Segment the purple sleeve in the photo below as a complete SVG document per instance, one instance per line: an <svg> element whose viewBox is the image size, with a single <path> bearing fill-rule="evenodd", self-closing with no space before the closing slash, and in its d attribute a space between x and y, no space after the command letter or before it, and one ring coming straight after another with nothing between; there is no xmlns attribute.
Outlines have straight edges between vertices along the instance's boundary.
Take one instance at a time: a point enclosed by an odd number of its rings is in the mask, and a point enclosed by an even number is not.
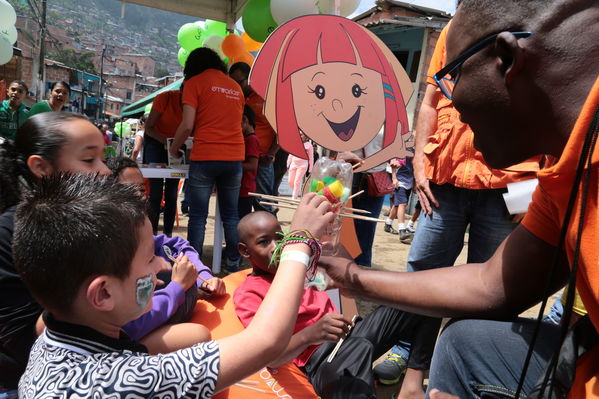
<svg viewBox="0 0 599 399"><path fill-rule="evenodd" d="M178 236L168 237L165 235L154 236L155 246L155 255L168 259L163 248L166 244L171 250L172 254L175 258L182 252L186 255L191 262L196 266L199 276L207 280L213 278L211 271L207 266L202 263L196 250L192 247L188 241ZM203 281L197 278L197 286L200 287Z"/></svg>
<svg viewBox="0 0 599 399"><path fill-rule="evenodd" d="M163 289L156 291L152 298L152 307L150 311L145 313L137 319L130 322L122 328L133 340L139 340L154 330L167 322L170 318L185 301L185 293L182 286L176 282L171 282Z"/></svg>

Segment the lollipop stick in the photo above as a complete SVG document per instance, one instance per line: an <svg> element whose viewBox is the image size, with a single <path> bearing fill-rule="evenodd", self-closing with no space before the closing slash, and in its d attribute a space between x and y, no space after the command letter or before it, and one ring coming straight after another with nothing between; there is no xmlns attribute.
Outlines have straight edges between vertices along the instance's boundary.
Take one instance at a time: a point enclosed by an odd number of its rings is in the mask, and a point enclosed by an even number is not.
<svg viewBox="0 0 599 399"><path fill-rule="evenodd" d="M363 193L364 193L364 190L362 190L348 197L348 200L354 198Z"/></svg>

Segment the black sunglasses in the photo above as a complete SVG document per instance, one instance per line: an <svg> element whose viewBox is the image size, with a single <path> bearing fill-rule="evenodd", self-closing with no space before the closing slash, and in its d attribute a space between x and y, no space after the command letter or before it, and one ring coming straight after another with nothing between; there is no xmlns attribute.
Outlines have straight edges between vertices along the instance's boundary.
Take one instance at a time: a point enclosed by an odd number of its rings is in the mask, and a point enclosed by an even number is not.
<svg viewBox="0 0 599 399"><path fill-rule="evenodd" d="M486 37L479 41L463 52L454 60L448 64L433 76L433 78L444 95L449 99L453 99L452 94L455 83L456 72L466 60L493 42L499 34L504 32L500 32ZM527 38L531 36L533 32L525 31L507 31L517 38Z"/></svg>

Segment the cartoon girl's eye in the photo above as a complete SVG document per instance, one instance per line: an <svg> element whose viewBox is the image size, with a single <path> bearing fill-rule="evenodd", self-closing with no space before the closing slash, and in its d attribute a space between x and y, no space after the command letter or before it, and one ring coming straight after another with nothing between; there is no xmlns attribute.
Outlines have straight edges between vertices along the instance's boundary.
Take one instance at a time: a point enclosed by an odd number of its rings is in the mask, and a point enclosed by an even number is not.
<svg viewBox="0 0 599 399"><path fill-rule="evenodd" d="M353 96L357 98L361 96L363 94L363 90L362 89L358 84L354 84L352 88L352 92Z"/></svg>
<svg viewBox="0 0 599 399"><path fill-rule="evenodd" d="M325 96L325 89L323 86L319 85L317 85L314 90L314 92L317 98L322 100Z"/></svg>

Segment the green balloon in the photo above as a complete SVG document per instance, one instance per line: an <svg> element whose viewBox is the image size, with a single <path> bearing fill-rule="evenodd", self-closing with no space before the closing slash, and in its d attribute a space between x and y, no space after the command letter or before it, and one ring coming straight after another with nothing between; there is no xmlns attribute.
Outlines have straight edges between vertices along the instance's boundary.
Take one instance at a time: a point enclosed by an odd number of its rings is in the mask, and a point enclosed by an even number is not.
<svg viewBox="0 0 599 399"><path fill-rule="evenodd" d="M204 27L206 34L206 36L210 36L215 35L224 38L227 34L227 32L226 27L227 27L226 23L212 20L206 20L205 23Z"/></svg>
<svg viewBox="0 0 599 399"><path fill-rule="evenodd" d="M189 52L183 48L180 48L178 52L178 61L181 66L184 67L187 59L189 55Z"/></svg>
<svg viewBox="0 0 599 399"><path fill-rule="evenodd" d="M242 16L242 23L245 31L252 39L258 42L265 42L268 36L276 29L278 25L272 17L270 9L270 0L250 0L245 7Z"/></svg>
<svg viewBox="0 0 599 399"><path fill-rule="evenodd" d="M149 103L145 106L144 110L144 114L149 114L151 111L153 103Z"/></svg>
<svg viewBox="0 0 599 399"><path fill-rule="evenodd" d="M208 36L205 31L200 24L194 23L186 23L180 27L177 37L178 41L182 48L183 48L189 52L193 50L202 46L204 39Z"/></svg>

